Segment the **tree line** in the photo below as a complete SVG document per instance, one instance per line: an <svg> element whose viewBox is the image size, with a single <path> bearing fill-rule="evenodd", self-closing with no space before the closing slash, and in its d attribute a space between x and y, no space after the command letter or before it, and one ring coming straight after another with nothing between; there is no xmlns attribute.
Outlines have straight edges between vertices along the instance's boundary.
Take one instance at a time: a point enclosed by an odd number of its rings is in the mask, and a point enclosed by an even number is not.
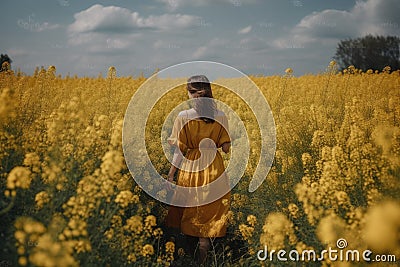
<svg viewBox="0 0 400 267"><path fill-rule="evenodd" d="M11 68L11 65L12 61L8 55L6 54L1 54L0 57L0 72L2 71L6 71L6 70ZM8 62L8 67L4 66L6 65L3 66L3 63L6 63L4 62Z"/></svg>
<svg viewBox="0 0 400 267"><path fill-rule="evenodd" d="M367 36L354 39L341 40L338 44L336 49L336 53L334 57L342 70L353 64L358 69L365 71L369 69L376 70L382 70L385 66L390 66L392 70L396 70L400 69L400 38L397 36L377 36L367 35Z"/></svg>

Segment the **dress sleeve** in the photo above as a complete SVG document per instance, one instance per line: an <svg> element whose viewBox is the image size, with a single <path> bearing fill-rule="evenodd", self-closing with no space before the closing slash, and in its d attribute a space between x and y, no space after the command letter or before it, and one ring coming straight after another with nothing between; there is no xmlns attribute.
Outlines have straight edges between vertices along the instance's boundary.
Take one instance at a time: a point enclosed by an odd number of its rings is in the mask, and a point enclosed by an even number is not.
<svg viewBox="0 0 400 267"><path fill-rule="evenodd" d="M168 139L168 143L172 146L179 147L179 149L183 152L181 153L185 153L187 149L187 137L184 126L185 122L183 116L179 116L175 119L174 123L170 137Z"/></svg>
<svg viewBox="0 0 400 267"><path fill-rule="evenodd" d="M224 143L231 142L231 140L229 134L229 130L227 117L224 114L221 119L221 123L223 127L221 127L221 131L220 132L217 146L218 148L222 146Z"/></svg>

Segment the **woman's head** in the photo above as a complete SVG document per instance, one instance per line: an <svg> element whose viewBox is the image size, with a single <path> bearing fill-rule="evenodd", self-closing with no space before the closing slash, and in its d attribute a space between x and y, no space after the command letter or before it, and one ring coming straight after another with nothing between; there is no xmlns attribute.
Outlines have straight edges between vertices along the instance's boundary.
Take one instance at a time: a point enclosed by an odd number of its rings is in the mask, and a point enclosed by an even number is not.
<svg viewBox="0 0 400 267"><path fill-rule="evenodd" d="M187 87L189 98L192 98L194 103L194 108L197 112L200 118L204 121L208 123L214 122L214 113L216 109L215 104L213 100L211 85L209 81L206 76L202 75L196 75L189 78L187 82Z"/></svg>
<svg viewBox="0 0 400 267"><path fill-rule="evenodd" d="M212 94L211 85L209 81L206 76L202 75L197 75L190 77L187 82L187 88L189 95L190 98L202 97L206 97L213 98Z"/></svg>

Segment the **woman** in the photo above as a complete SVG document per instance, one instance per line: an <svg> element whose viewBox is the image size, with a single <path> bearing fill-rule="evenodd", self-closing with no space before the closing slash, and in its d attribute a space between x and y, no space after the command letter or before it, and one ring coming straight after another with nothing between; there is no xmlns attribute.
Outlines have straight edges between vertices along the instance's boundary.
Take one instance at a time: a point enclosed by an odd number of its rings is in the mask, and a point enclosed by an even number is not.
<svg viewBox="0 0 400 267"><path fill-rule="evenodd" d="M212 95L211 84L205 75L197 75L189 78L187 82L187 89L189 97L193 102L194 108L180 112L174 123L171 135L168 142L175 147L173 162L168 175L168 181L173 182L177 169L176 165L181 167L177 178L177 185L188 187L198 187L203 186L217 179L221 176L227 180L223 159L217 148L221 148L223 152L229 153L231 141L228 132L228 123L225 114L217 109ZM226 236L227 214L229 209L230 195L228 191L224 196L211 203L194 207L179 207L171 206L166 217L166 227L177 229L190 238L198 238L198 259L200 263L204 263L210 246L210 238ZM186 156L183 159L182 153Z"/></svg>

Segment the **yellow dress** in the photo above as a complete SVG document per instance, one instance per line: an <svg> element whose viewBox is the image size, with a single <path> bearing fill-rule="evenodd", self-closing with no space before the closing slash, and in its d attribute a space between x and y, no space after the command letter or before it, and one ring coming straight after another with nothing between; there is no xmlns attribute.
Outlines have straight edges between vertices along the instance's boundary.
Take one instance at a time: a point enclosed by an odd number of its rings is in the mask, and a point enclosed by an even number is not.
<svg viewBox="0 0 400 267"><path fill-rule="evenodd" d="M226 175L222 156L217 149L214 160L209 160L209 166L198 171L198 164L193 164L193 161L200 158L201 154L199 148L200 141L207 137L214 141L216 148L220 148L225 143L231 141L227 132L228 124L225 114L221 111L216 112L215 117L215 122L211 123L207 123L200 119L196 118L197 114L193 109L180 112L175 121L171 136L168 140L171 145L178 146L186 158L191 161L183 161L178 175L177 182L178 185L188 187L196 187L205 185L217 179L222 175ZM170 206L166 220L166 227L180 228L182 233L192 236L201 237L221 237L226 234L227 218L230 202L230 191L222 197L213 202L205 205L194 207L182 207ZM203 157L207 162L209 154L206 148L203 152Z"/></svg>

